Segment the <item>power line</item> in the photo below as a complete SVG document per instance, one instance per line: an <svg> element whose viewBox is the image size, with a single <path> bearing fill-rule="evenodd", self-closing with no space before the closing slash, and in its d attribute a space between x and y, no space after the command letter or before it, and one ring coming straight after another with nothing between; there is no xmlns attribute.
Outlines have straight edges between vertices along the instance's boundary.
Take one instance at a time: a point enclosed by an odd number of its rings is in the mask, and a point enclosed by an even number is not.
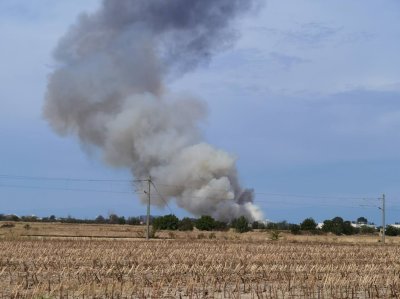
<svg viewBox="0 0 400 299"><path fill-rule="evenodd" d="M156 186L152 180L150 182L153 186L156 191L159 195L160 197L166 205L169 210L171 213L172 215L173 213L171 209L168 204L168 203L165 199L163 195L161 194Z"/></svg>
<svg viewBox="0 0 400 299"><path fill-rule="evenodd" d="M264 195L282 197L303 198L327 199L340 200L358 199L359 200L376 200L380 199L378 197L370 196L340 196L320 195L316 195L296 194L278 193L264 192L260 191L262 192L255 192L252 194L259 195ZM157 182L158 185L167 187L180 188L185 188L188 186L180 185L165 184L161 182ZM210 190L225 192L229 191L229 190L218 188L206 187Z"/></svg>
<svg viewBox="0 0 400 299"><path fill-rule="evenodd" d="M0 180L23 180L46 181L78 182L89 182L130 183L132 184L148 182L148 179L136 179L132 180L112 179L93 179L58 177L25 176L18 175L0 174ZM353 200L372 201L379 200L379 198L373 197L340 196L315 195L293 194L280 193L260 192L255 192L254 195L265 195L273 197L285 197L285 199L306 198L311 199L349 200ZM81 188L59 187L28 186L19 184L8 184L0 183L0 187L11 188L32 189L47 190L70 191L95 192L100 193L131 194L139 190L127 191L110 190ZM270 199L257 198L254 203L259 204L271 204L276 203L293 205L298 204L295 202L278 200L278 202ZM353 201L352 205L341 206L344 207L353 207L378 208L378 205L366 204L358 204ZM161 199L172 213L167 201L154 182L152 181L151 183ZM303 206L306 204L314 206L339 206L338 204L330 205L323 204L319 202L312 202L306 203L303 201L298 205ZM179 188L185 188L186 186L171 185L157 182L157 185ZM189 199L206 199L206 197L189 196L191 197L182 197ZM208 188L212 190L227 192L229 190L213 188ZM390 206L391 210L396 210L396 206Z"/></svg>
<svg viewBox="0 0 400 299"><path fill-rule="evenodd" d="M144 182L147 180L145 179L126 180L118 179L86 179L82 178L52 177L42 177L28 176L10 175L0 174L0 179L22 180L32 180L53 181L69 181L90 182L122 182L126 183L139 182Z"/></svg>
<svg viewBox="0 0 400 299"><path fill-rule="evenodd" d="M92 189L71 188L53 187L30 186L22 185L16 185L4 184L0 183L0 187L12 188L23 189L30 189L45 190L66 191L90 192L105 193L127 194L133 194L133 192L123 191L100 190Z"/></svg>
<svg viewBox="0 0 400 299"><path fill-rule="evenodd" d="M147 182L149 179L134 179L130 180L122 179L95 179L63 177L52 177L30 176L14 175L4 174L0 174L0 179L11 180L28 180L51 181L80 182L105 182L136 183ZM280 197L301 198L307 198L339 200L379 200L379 198L377 197L366 196L362 197L358 196L340 196L318 195L295 194L281 193L264 192L254 192L255 195L263 195ZM161 182L157 182L157 185L168 187L181 188L187 188L187 185L177 185L165 184ZM230 190L208 187L208 189L215 191L226 192Z"/></svg>

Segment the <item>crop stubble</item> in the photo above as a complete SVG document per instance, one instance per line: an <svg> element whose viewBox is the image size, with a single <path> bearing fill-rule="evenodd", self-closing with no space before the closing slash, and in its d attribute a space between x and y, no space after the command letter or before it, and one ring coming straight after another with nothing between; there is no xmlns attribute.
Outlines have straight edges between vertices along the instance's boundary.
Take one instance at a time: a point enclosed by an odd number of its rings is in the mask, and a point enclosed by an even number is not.
<svg viewBox="0 0 400 299"><path fill-rule="evenodd" d="M312 244L281 242L252 242L241 240L163 240L148 241L64 240L0 240L0 298L35 298L42 295L51 298L400 298L400 247L396 246L329 244Z"/></svg>

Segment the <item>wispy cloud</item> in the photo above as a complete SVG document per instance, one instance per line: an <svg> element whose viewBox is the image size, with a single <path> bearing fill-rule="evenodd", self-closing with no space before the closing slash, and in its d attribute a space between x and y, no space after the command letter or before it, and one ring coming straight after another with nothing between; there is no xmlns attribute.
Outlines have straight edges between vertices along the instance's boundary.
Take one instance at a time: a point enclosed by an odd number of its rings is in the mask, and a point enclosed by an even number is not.
<svg viewBox="0 0 400 299"><path fill-rule="evenodd" d="M271 61L276 63L281 66L284 70L289 70L294 66L298 64L301 64L310 62L310 60L301 58L301 57L290 55L288 55L284 53L274 52L270 52L269 54Z"/></svg>

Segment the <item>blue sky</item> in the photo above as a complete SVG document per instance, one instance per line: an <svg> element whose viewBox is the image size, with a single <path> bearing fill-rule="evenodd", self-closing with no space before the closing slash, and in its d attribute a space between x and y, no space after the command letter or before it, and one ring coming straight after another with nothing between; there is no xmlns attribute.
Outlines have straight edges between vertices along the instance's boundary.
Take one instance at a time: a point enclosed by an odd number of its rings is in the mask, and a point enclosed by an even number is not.
<svg viewBox="0 0 400 299"><path fill-rule="evenodd" d="M255 15L241 18L237 23L239 38L234 47L218 54L208 63L170 83L171 90L189 93L207 102L209 115L202 128L207 141L234 154L238 159L238 167L243 184L256 190L256 199L268 219L296 222L310 216L319 221L339 215L351 220L363 215L375 223L380 223L380 212L375 206L379 204L378 197L383 193L387 194L388 222L400 221L400 62L398 58L400 51L400 3L396 1L344 0L333 1L271 0ZM40 177L120 179L129 181L130 171L105 167L94 153L82 148L75 139L57 137L42 119L41 112L48 74L53 70L52 52L58 40L82 11L94 11L99 4L98 0L38 1L2 0L0 4L0 83L0 174ZM0 213L6 213L90 217L113 212L127 216L145 214L145 209L129 191L129 184L101 183L56 182L7 179L3 177L0 181ZM187 214L171 203L170 209L180 217ZM72 189L108 190L112 192L72 191ZM168 209L156 210L155 214L170 213Z"/></svg>

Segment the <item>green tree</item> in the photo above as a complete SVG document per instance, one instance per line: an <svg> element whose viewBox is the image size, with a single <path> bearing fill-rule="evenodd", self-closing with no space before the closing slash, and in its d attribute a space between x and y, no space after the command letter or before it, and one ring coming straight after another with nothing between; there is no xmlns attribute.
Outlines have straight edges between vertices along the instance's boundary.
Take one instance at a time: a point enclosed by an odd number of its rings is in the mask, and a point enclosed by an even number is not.
<svg viewBox="0 0 400 299"><path fill-rule="evenodd" d="M194 227L194 225L193 220L187 217L186 217L179 221L178 228L181 231L192 231Z"/></svg>
<svg viewBox="0 0 400 299"><path fill-rule="evenodd" d="M114 214L110 214L109 216L108 223L111 224L117 224L119 223L119 219L118 215Z"/></svg>
<svg viewBox="0 0 400 299"><path fill-rule="evenodd" d="M376 229L373 227L368 226L366 225L362 225L360 228L360 233L363 234L372 234L376 232Z"/></svg>
<svg viewBox="0 0 400 299"><path fill-rule="evenodd" d="M356 229L352 226L350 221L344 221L343 223L342 230L343 234L347 235L351 235L355 233L356 231Z"/></svg>
<svg viewBox="0 0 400 299"><path fill-rule="evenodd" d="M290 224L289 227L292 234L297 235L301 233L300 225L296 224Z"/></svg>
<svg viewBox="0 0 400 299"><path fill-rule="evenodd" d="M101 215L100 215L96 217L95 222L95 223L102 224L103 224L107 222L105 218Z"/></svg>
<svg viewBox="0 0 400 299"><path fill-rule="evenodd" d="M126 220L124 216L120 216L122 217L118 217L118 224L122 225L126 224Z"/></svg>
<svg viewBox="0 0 400 299"><path fill-rule="evenodd" d="M317 225L317 224L313 218L306 218L300 225L301 230L306 231L314 231L316 229Z"/></svg>
<svg viewBox="0 0 400 299"><path fill-rule="evenodd" d="M325 232L331 232L337 235L345 234L348 235L354 234L357 230L352 226L350 221L344 221L343 218L339 217L334 217L333 219L329 220L325 220L322 229Z"/></svg>
<svg viewBox="0 0 400 299"><path fill-rule="evenodd" d="M203 216L196 220L195 225L196 228L202 231L210 231L214 229L216 225L215 222L215 221L211 216L203 215Z"/></svg>
<svg viewBox="0 0 400 299"><path fill-rule="evenodd" d="M268 222L266 226L266 229L270 230L273 229L271 230L276 230L278 228L277 224L272 222Z"/></svg>
<svg viewBox="0 0 400 299"><path fill-rule="evenodd" d="M266 227L264 223L262 222L254 221L252 224L252 229L265 229Z"/></svg>
<svg viewBox="0 0 400 299"><path fill-rule="evenodd" d="M152 225L155 230L177 230L179 225L179 220L175 215L171 214L163 216L159 217L158 217L154 219Z"/></svg>
<svg viewBox="0 0 400 299"><path fill-rule="evenodd" d="M358 219L357 217L357 223L360 224L368 224L368 222L367 218L363 217L359 217Z"/></svg>
<svg viewBox="0 0 400 299"><path fill-rule="evenodd" d="M129 217L126 222L129 225L140 225L140 219L136 217Z"/></svg>
<svg viewBox="0 0 400 299"><path fill-rule="evenodd" d="M325 220L322 229L325 232L331 232L337 235L338 235L342 234L343 230L343 219L340 217L336 217L331 220Z"/></svg>
<svg viewBox="0 0 400 299"><path fill-rule="evenodd" d="M215 223L214 230L221 231L225 231L229 230L229 227L227 223L222 221L215 221Z"/></svg>
<svg viewBox="0 0 400 299"><path fill-rule="evenodd" d="M287 221L286 220L282 220L284 221L278 222L276 223L277 229L280 230L287 230L289 229L289 225Z"/></svg>
<svg viewBox="0 0 400 299"><path fill-rule="evenodd" d="M389 236L396 236L400 235L400 229L397 228L393 226L389 225L390 226L387 226L385 230L385 234Z"/></svg>
<svg viewBox="0 0 400 299"><path fill-rule="evenodd" d="M235 231L241 233L248 232L250 229L248 220L243 216L242 216L238 218L233 220L231 224L231 227L235 229Z"/></svg>

